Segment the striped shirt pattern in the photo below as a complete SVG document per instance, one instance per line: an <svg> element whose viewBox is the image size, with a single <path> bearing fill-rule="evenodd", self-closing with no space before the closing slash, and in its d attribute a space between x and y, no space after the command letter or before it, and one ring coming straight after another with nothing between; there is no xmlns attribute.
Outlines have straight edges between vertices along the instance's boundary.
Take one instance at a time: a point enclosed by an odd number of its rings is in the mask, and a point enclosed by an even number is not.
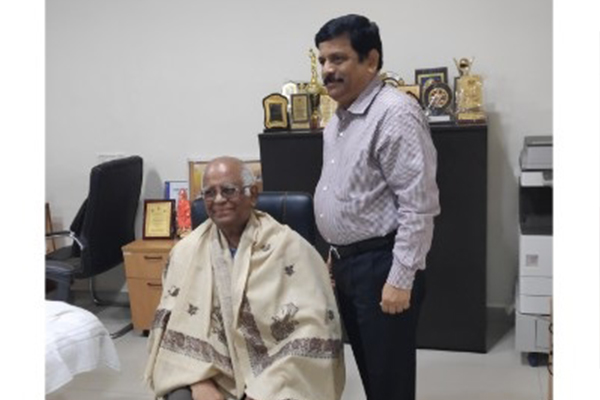
<svg viewBox="0 0 600 400"><path fill-rule="evenodd" d="M393 252L393 263L387 282L396 288L411 289L416 271L425 268L426 255L430 248L433 234L433 219L440 211L436 180L437 156L426 119L418 103L407 95L375 78L352 104L346 109L339 108L326 126L323 136L323 166L321 176L315 191L315 214L318 229L325 240L333 245L345 245L376 237L382 237L391 232L397 230Z"/></svg>

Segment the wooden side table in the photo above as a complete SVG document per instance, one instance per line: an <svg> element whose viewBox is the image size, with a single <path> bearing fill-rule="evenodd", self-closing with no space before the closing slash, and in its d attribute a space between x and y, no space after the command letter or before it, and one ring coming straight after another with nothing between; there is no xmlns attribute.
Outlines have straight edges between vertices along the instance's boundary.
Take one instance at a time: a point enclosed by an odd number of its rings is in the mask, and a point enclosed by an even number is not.
<svg viewBox="0 0 600 400"><path fill-rule="evenodd" d="M133 325L135 330L149 330L162 293L162 272L167 262L170 251L177 240L137 240L122 247L130 301Z"/></svg>

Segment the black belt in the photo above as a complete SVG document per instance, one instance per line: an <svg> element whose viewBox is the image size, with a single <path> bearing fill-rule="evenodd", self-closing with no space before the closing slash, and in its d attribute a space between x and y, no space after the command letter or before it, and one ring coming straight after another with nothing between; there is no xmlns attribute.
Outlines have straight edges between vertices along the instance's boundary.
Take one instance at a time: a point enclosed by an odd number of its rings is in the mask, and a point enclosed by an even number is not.
<svg viewBox="0 0 600 400"><path fill-rule="evenodd" d="M339 260L345 258L364 253L370 251L382 249L389 246L391 250L395 241L396 231L395 231L383 237L372 238L346 245L336 245L330 244L330 252L333 257Z"/></svg>

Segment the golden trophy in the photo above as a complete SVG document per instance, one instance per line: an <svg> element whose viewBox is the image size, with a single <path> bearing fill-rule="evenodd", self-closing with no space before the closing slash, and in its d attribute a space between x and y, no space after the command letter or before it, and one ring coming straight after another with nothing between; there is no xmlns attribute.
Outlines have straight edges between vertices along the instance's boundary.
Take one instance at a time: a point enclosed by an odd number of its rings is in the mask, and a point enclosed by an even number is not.
<svg viewBox="0 0 600 400"><path fill-rule="evenodd" d="M312 131L321 127L320 96L326 94L326 89L318 82L317 61L315 53L313 49L309 49L309 56L311 60L311 80L306 86L305 91L309 94L311 106L310 128Z"/></svg>
<svg viewBox="0 0 600 400"><path fill-rule="evenodd" d="M478 123L485 122L486 118L483 106L483 84L482 77L478 75L471 75L471 69L474 59L461 58L460 60L453 59L459 72L459 77L455 78L456 112L456 121L459 123Z"/></svg>

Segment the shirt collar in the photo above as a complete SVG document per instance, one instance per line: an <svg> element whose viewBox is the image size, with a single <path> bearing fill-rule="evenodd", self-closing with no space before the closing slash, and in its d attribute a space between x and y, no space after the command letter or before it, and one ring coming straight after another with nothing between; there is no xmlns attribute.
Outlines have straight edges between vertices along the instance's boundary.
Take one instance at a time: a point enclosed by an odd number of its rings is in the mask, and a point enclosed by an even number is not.
<svg viewBox="0 0 600 400"><path fill-rule="evenodd" d="M379 77L380 76L375 76L372 80L367 86L360 94L354 102L345 110L339 107L338 107L337 111L340 117L347 113L359 115L360 114L364 114L372 102L383 86L383 83Z"/></svg>

